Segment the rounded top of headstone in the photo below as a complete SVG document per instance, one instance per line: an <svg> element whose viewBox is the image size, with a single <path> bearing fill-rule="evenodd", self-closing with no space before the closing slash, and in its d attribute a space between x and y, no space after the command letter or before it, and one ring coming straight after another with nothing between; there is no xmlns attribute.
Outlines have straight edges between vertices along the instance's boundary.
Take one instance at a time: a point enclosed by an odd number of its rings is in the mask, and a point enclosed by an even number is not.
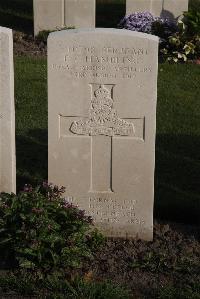
<svg viewBox="0 0 200 299"><path fill-rule="evenodd" d="M12 29L5 27L1 27L0 25L0 32L7 33L8 34L12 34Z"/></svg>
<svg viewBox="0 0 200 299"><path fill-rule="evenodd" d="M156 36L149 34L133 31L128 30L124 29L106 28L82 28L80 29L72 29L56 31L49 34L48 40L56 38L61 38L67 35L69 36L70 35L74 34L81 35L85 34L90 35L95 34L93 35L99 34L103 34L123 36L127 36L139 38L142 38L157 42L159 41L159 38Z"/></svg>

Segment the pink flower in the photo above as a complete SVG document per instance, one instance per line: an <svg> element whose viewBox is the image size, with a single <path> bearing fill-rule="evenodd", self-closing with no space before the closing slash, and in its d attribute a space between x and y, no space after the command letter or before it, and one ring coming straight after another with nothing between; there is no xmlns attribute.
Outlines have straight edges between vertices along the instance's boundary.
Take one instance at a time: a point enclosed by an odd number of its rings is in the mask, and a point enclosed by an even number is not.
<svg viewBox="0 0 200 299"><path fill-rule="evenodd" d="M29 184L25 184L23 191L26 192L32 192L33 190L32 186Z"/></svg>

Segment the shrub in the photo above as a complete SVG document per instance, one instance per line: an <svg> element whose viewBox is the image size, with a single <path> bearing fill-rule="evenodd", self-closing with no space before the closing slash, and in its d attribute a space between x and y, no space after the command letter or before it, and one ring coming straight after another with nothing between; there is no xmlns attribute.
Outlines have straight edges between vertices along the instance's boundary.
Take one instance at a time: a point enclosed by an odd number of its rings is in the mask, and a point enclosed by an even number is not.
<svg viewBox="0 0 200 299"><path fill-rule="evenodd" d="M165 39L173 33L177 31L177 27L176 23L167 19L159 18L160 17L155 17L149 12L138 12L130 15L126 16L120 21L119 26L121 28L140 32L153 34L158 36L162 39Z"/></svg>
<svg viewBox="0 0 200 299"><path fill-rule="evenodd" d="M200 13L200 1L198 0L189 0L189 11L194 10L195 11L199 11Z"/></svg>
<svg viewBox="0 0 200 299"><path fill-rule="evenodd" d="M151 33L151 31L152 23L156 20L150 12L137 12L135 13L134 13L124 17L120 22L119 24L119 28L127 29L129 30L141 32L146 33Z"/></svg>
<svg viewBox="0 0 200 299"><path fill-rule="evenodd" d="M159 37L160 39L160 44L166 43L168 38L170 36L178 31L178 27L175 21L173 21L166 19L161 18L157 18L152 24L151 31L151 33Z"/></svg>
<svg viewBox="0 0 200 299"><path fill-rule="evenodd" d="M187 36L188 35L192 36L195 35L200 35L200 11L192 10L189 11L184 13L184 16L183 21L186 27Z"/></svg>
<svg viewBox="0 0 200 299"><path fill-rule="evenodd" d="M200 35L191 35L189 34L183 21L179 21L179 25L178 30L177 32L169 36L166 42L160 44L160 54L164 59L164 60L176 62L180 61L185 62L189 59L192 60L197 59L200 55Z"/></svg>
<svg viewBox="0 0 200 299"><path fill-rule="evenodd" d="M153 34L159 36L159 52L161 59L169 61L176 62L180 61L185 62L189 59L192 60L196 59L200 57L200 12L196 11L190 11L184 13L184 17L183 21L179 20L177 24L173 21L157 17L154 17L151 13L147 12L135 13L124 17L120 22L119 27L130 30Z"/></svg>
<svg viewBox="0 0 200 299"><path fill-rule="evenodd" d="M92 221L91 217L86 216L84 211L80 210L75 206L68 202L62 195L65 190L62 188L44 183L42 186L35 188L26 185L23 191L17 195L4 193L0 193L0 250L2 258L6 260L12 259L15 265L21 268L36 270L46 273L54 271L69 271L81 267L83 259L92 258L94 249L100 245L103 239L102 235L92 227Z"/></svg>

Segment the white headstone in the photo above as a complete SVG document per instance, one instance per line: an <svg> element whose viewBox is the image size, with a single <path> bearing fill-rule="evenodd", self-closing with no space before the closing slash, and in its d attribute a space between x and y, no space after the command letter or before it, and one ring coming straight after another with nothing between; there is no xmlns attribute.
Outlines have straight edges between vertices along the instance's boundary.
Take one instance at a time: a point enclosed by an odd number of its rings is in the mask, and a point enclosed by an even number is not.
<svg viewBox="0 0 200 299"><path fill-rule="evenodd" d="M126 13L129 14L136 12L140 12L147 11L151 12L154 16L167 18L172 19L176 19L182 15L184 11L188 11L188 0L126 0Z"/></svg>
<svg viewBox="0 0 200 299"><path fill-rule="evenodd" d="M62 31L50 34L48 41L48 71L49 79L48 83L49 101L49 181L56 184L65 186L67 199L76 204L94 218L96 224L107 236L116 237L132 238L137 237L148 240L152 240L153 232L154 171L156 120L158 40L155 36L123 30L113 29L94 29L92 30L74 30Z"/></svg>
<svg viewBox="0 0 200 299"><path fill-rule="evenodd" d="M95 19L96 5L95 7L96 0L34 0L33 4L34 6L34 34L37 35L40 31L47 30L53 30L60 29L66 27L85 28L83 27L90 28L95 27Z"/></svg>
<svg viewBox="0 0 200 299"><path fill-rule="evenodd" d="M63 13L64 8L63 4L63 0L34 0L33 2L34 18L34 34L37 35L40 31L47 30L53 30L58 29L64 27L64 11Z"/></svg>
<svg viewBox="0 0 200 299"><path fill-rule="evenodd" d="M15 154L15 127L14 92L14 82L13 59L13 45L12 30L6 28L0 27L0 192L6 192L10 193L12 192L16 193L16 177Z"/></svg>

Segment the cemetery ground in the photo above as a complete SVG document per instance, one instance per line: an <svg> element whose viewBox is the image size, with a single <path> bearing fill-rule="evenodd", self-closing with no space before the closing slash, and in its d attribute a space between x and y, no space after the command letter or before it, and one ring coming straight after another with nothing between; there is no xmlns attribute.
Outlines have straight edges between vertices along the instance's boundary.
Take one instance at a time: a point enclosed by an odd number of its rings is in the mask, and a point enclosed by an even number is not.
<svg viewBox="0 0 200 299"><path fill-rule="evenodd" d="M59 284L56 278L45 285L40 285L25 273L19 277L13 276L9 270L2 269L0 277L0 290L9 294L12 299L18 294L23 296L40 295L42 291L49 292L49 298L97 298L101 299L118 298L164 298L196 299L200 298L200 186L199 181L200 115L200 91L199 87L200 67L192 63L182 64L173 64L163 63L159 65L158 88L156 155L154 227L154 241L150 242L126 240L108 240L95 252L94 259L90 262L85 262L83 269L76 272L84 278L78 281L74 279L68 287ZM31 8L29 1L10 1L11 6L6 6L9 0L2 0L0 6L0 13L5 16L5 8L7 12L7 16L1 25L5 25L14 10L16 24L12 27L18 30L15 36L15 87L16 127L17 184L18 192L23 189L24 184L31 184L35 187L47 178L47 158L48 154L47 141L47 70L45 45L43 41L35 42L31 34ZM28 30L24 33L20 26L24 27ZM122 288L128 289L129 294ZM23 12L16 11L16 7ZM66 291L65 297L61 297Z"/></svg>
<svg viewBox="0 0 200 299"><path fill-rule="evenodd" d="M191 64L179 65L159 64L158 91L157 128L156 159L156 172L155 215L156 219L154 242L150 243L135 241L107 241L100 251L96 253L96 258L91 265L87 265L85 271L93 276L103 279L108 279L126 286L134 292L138 297L143 296L150 298L156 296L157 291L162 298L172 298L182 290L182 297L191 296L198 298L200 260L199 227L200 204L198 175L199 169L199 154L198 150L200 145L199 134L199 115L200 111L198 86L199 82L200 70L199 66ZM22 189L25 183L29 183L35 186L47 177L47 74L46 58L20 57L15 56L16 123L17 177L18 191ZM185 225L175 224L176 222L183 223Z"/></svg>
<svg viewBox="0 0 200 299"><path fill-rule="evenodd" d="M96 253L96 258L91 265L87 265L87 274L91 271L92 275L106 279L110 279L114 282L123 284L135 291L139 299L141 295L154 298L156 291L161 291L161 298L174 298L182 288L182 299L192 295L192 288L194 292L193 298L198 298L200 262L199 225L200 204L198 175L199 169L199 151L200 141L198 137L200 132L199 121L200 106L198 100L200 96L199 87L200 66L191 64L159 64L158 90L157 125L155 195L155 220L154 242L150 243L138 241L107 241L100 251ZM15 66L16 80L15 84L16 98L17 161L17 174L18 190L22 189L24 183L30 183L35 186L47 177L47 91L46 58L15 57Z"/></svg>

